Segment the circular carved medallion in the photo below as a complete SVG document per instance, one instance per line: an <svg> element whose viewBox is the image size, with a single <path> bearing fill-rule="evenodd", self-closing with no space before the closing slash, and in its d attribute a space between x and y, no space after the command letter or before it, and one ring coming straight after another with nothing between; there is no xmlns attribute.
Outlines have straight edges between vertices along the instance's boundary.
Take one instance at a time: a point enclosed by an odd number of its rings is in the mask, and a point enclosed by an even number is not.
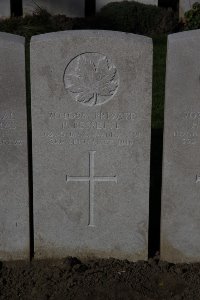
<svg viewBox="0 0 200 300"><path fill-rule="evenodd" d="M74 100L88 106L101 105L109 101L116 94L119 84L119 78L117 70L115 66L108 57L102 54L96 53L83 53L71 60L67 66L64 73L64 84L66 89Z"/></svg>

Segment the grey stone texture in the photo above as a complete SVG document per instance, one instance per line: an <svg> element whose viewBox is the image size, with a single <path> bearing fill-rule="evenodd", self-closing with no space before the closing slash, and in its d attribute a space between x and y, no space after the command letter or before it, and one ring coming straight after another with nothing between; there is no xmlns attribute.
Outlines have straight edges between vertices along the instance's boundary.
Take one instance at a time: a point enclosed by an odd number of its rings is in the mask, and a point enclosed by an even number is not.
<svg viewBox="0 0 200 300"><path fill-rule="evenodd" d="M29 0L23 0L23 11L24 15L31 14L33 14L35 10L39 7L44 8L50 13L53 15L59 14L66 15L70 17L82 17L84 16L85 4L85 0L55 0L39 0L35 1Z"/></svg>
<svg viewBox="0 0 200 300"><path fill-rule="evenodd" d="M120 0L96 0L96 5L97 11L98 11L104 6L112 2L123 2ZM136 0L136 2L138 2L149 5L158 5L158 0Z"/></svg>
<svg viewBox="0 0 200 300"><path fill-rule="evenodd" d="M82 30L53 33L33 37L31 43L31 71L32 93L34 205L35 254L36 258L61 257L68 255L83 257L112 257L135 260L147 258L148 240L149 165L150 155L151 99L152 71L152 42L150 38L124 33L104 31L86 31Z"/></svg>
<svg viewBox="0 0 200 300"><path fill-rule="evenodd" d="M1 0L0 3L0 18L6 18L10 17L10 1L6 0Z"/></svg>
<svg viewBox="0 0 200 300"><path fill-rule="evenodd" d="M165 110L164 139L163 185L162 192L161 256L161 259L173 262L189 262L200 261L200 191L200 157L199 153L200 145L200 46L200 30L196 30L170 35L168 39L167 68Z"/></svg>
<svg viewBox="0 0 200 300"><path fill-rule="evenodd" d="M0 33L0 81L1 85L0 94L0 170L1 177L0 184L0 260L6 260L27 259L29 256L29 216L28 177L27 137L26 101L25 76L25 38L5 33Z"/></svg>

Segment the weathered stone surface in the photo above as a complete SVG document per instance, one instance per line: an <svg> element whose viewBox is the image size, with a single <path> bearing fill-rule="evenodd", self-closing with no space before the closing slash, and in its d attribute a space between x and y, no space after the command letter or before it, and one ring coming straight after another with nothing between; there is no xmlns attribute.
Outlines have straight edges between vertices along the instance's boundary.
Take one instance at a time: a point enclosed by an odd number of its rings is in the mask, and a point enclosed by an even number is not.
<svg viewBox="0 0 200 300"><path fill-rule="evenodd" d="M127 258L132 260L147 259L148 239L147 240L148 225L149 173L150 123L152 71L152 46L151 39L131 34L101 31L69 31L33 37L31 44L32 115L33 119L33 160L34 194L35 248L36 258L53 257L60 257L68 255Z"/></svg>
<svg viewBox="0 0 200 300"><path fill-rule="evenodd" d="M168 41L167 69L166 90L164 144L164 158L162 202L161 259L175 262L188 262L200 260L200 217L200 185L199 181L200 171L200 158L199 154L200 144L200 62L200 30L181 33L170 35Z"/></svg>
<svg viewBox="0 0 200 300"><path fill-rule="evenodd" d="M59 14L66 15L70 17L82 17L84 16L85 4L85 0L56 0L58 1L52 0L38 0L34 2L35 1L29 0L23 0L23 9L24 15L31 14L39 7L44 8L50 13L53 15Z"/></svg>
<svg viewBox="0 0 200 300"><path fill-rule="evenodd" d="M1 0L0 3L0 18L6 18L10 17L10 1L6 0Z"/></svg>
<svg viewBox="0 0 200 300"><path fill-rule="evenodd" d="M13 35L4 33L0 33L0 81L1 85L0 94L0 170L1 177L0 184L0 260L24 259L29 257L29 210L28 205L29 201L28 196L28 169L27 146L27 132L26 109L25 74L25 62L24 45L25 41L23 37Z"/></svg>
<svg viewBox="0 0 200 300"><path fill-rule="evenodd" d="M98 12L103 6L104 6L110 3L115 2L123 2L120 0L96 0L96 6ZM136 0L136 2L138 2L149 5L158 5L158 0Z"/></svg>

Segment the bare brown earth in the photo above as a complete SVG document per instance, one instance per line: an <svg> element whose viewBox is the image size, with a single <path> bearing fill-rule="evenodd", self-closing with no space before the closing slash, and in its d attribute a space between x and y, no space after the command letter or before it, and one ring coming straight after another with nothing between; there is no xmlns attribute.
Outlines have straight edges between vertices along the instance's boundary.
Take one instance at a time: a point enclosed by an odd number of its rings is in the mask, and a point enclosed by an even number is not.
<svg viewBox="0 0 200 300"><path fill-rule="evenodd" d="M0 263L0 299L6 299L13 300L17 299L32 300L39 300L52 299L61 300L65 299L82 300L159 300L171 299L178 300L182 299L193 300L200 300L200 264L172 264L164 262L160 262L156 259L150 259L148 262L140 261L136 263L111 259L107 260L92 260L82 262L76 258L71 257L58 261L34 261L30 263L26 262L4 263Z"/></svg>

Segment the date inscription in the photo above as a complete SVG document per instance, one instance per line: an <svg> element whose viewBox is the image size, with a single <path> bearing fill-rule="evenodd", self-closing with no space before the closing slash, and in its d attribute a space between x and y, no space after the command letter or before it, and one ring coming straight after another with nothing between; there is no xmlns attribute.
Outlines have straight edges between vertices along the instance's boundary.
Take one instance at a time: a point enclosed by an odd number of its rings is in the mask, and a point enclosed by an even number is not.
<svg viewBox="0 0 200 300"><path fill-rule="evenodd" d="M195 145L198 143L200 135L200 112L191 111L187 111L182 114L179 125L178 124L177 129L175 129L173 133L173 137L179 142L184 145Z"/></svg>
<svg viewBox="0 0 200 300"><path fill-rule="evenodd" d="M0 146L19 146L23 145L23 140L19 139L21 138L16 137L17 133L17 126L16 115L14 112L10 111L1 111L0 114Z"/></svg>

